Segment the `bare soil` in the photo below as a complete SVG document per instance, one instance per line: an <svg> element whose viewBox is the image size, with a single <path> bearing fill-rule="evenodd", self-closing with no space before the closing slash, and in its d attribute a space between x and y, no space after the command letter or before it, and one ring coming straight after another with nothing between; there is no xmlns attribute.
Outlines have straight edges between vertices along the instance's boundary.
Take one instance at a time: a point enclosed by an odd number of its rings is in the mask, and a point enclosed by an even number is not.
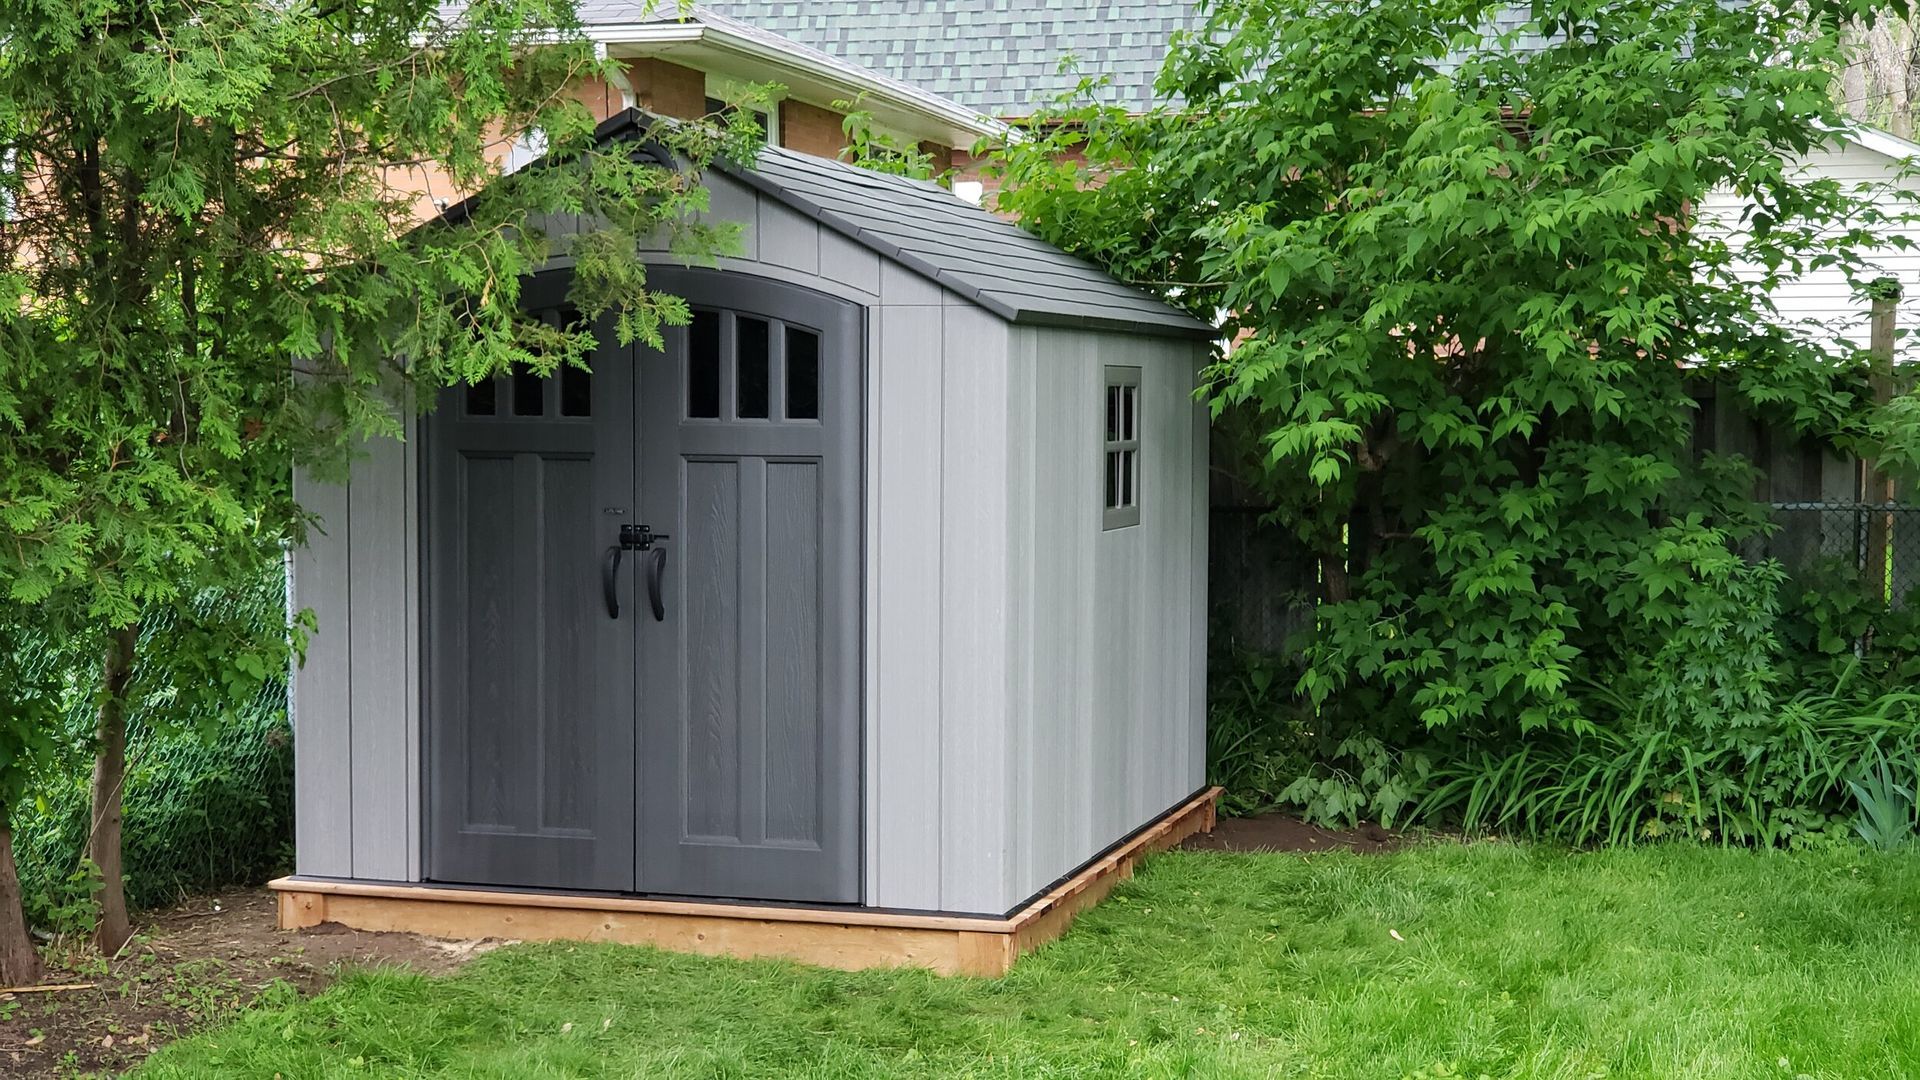
<svg viewBox="0 0 1920 1080"><path fill-rule="evenodd" d="M1250 817L1220 819L1212 832L1194 835L1182 844L1184 850L1236 852L1305 852L1346 851L1376 853L1394 850L1404 843L1404 836L1371 823L1364 823L1356 829L1330 829L1310 824L1285 814L1264 814Z"/></svg>
<svg viewBox="0 0 1920 1080"><path fill-rule="evenodd" d="M84 984L85 989L0 992L0 1078L27 1078L111 1075L130 1069L165 1042L227 1018L282 981L303 995L318 992L349 966L401 965L430 974L445 974L496 943L446 942L407 934L362 932L330 924L297 933L277 930L274 895L260 888L197 898L170 909L145 914L136 937L118 958L106 963L88 950L51 948L46 985Z"/></svg>

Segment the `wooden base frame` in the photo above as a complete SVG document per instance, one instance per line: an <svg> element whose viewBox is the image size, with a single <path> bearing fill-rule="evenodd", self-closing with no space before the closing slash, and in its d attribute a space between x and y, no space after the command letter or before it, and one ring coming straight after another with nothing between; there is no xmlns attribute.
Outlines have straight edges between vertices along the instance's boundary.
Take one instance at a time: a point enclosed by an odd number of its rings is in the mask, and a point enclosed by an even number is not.
<svg viewBox="0 0 1920 1080"><path fill-rule="evenodd" d="M281 929L301 929L331 922L363 930L410 932L446 938L610 941L706 955L783 958L844 970L889 967L924 967L940 973L993 977L1006 973L1018 957L1063 934L1073 919L1130 876L1140 859L1214 827L1220 788L1211 788L1191 798L1006 918L992 918L585 896L287 878L269 884L278 894L278 919Z"/></svg>

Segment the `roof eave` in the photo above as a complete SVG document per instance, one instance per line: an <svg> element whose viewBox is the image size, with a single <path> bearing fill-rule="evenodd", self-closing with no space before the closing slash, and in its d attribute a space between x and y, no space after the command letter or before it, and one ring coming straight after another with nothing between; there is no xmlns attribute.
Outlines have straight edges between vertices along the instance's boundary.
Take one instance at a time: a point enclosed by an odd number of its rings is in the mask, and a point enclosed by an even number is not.
<svg viewBox="0 0 1920 1080"><path fill-rule="evenodd" d="M589 25L583 29L589 39L602 48L621 46L641 48L696 44L727 52L759 63L784 68L845 93L848 98L879 102L936 126L955 130L977 138L1000 139L1009 135L1009 125L942 97L927 93L887 77L789 43L786 48L716 23L712 22L673 22Z"/></svg>

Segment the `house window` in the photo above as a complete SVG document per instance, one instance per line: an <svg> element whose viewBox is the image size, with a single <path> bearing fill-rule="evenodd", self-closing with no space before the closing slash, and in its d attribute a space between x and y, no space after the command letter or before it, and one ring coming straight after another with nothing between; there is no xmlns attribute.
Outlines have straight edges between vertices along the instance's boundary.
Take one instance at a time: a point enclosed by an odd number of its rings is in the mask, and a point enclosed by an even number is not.
<svg viewBox="0 0 1920 1080"><path fill-rule="evenodd" d="M1140 367L1109 367L1105 368L1103 442L1103 528L1110 529L1136 525L1139 521L1140 471Z"/></svg>
<svg viewBox="0 0 1920 1080"><path fill-rule="evenodd" d="M777 111L772 112L754 109L749 112L761 130L767 145L777 145ZM716 119L724 118L738 107L729 100L721 97L707 96L703 102L708 115ZM773 107L777 110L777 104Z"/></svg>

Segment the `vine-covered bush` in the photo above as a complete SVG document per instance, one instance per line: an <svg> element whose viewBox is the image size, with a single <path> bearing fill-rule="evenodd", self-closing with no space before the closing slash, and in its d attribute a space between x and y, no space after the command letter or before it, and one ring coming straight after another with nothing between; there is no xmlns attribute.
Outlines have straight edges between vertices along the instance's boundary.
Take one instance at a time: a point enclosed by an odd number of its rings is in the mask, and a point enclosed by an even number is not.
<svg viewBox="0 0 1920 1080"><path fill-rule="evenodd" d="M1912 400L1875 407L1861 356L1775 312L1770 290L1799 273L1832 267L1865 278L1860 256L1898 219L1868 193L1794 169L1845 124L1828 94L1842 20L1865 10L1821 0L1787 7L1700 0L1533 0L1526 26L1502 30L1506 0L1391 0L1354 6L1309 0L1218 0L1197 30L1176 40L1159 80L1166 104L1143 115L1090 105L1043 117L1005 152L1002 203L1032 229L1226 325L1203 391L1217 414L1252 420L1257 483L1318 557L1325 596L1297 684L1311 761L1277 797L1322 817L1422 818L1604 841L1680 831L1769 844L1828 829L1861 753L1904 753L1914 721L1904 702L1790 657L1780 567L1738 554L1763 526L1745 461L1693 453L1691 379L1717 378L1745 408L1857 452L1913 457ZM1752 209L1736 222L1703 216L1710 194L1730 190Z"/></svg>

